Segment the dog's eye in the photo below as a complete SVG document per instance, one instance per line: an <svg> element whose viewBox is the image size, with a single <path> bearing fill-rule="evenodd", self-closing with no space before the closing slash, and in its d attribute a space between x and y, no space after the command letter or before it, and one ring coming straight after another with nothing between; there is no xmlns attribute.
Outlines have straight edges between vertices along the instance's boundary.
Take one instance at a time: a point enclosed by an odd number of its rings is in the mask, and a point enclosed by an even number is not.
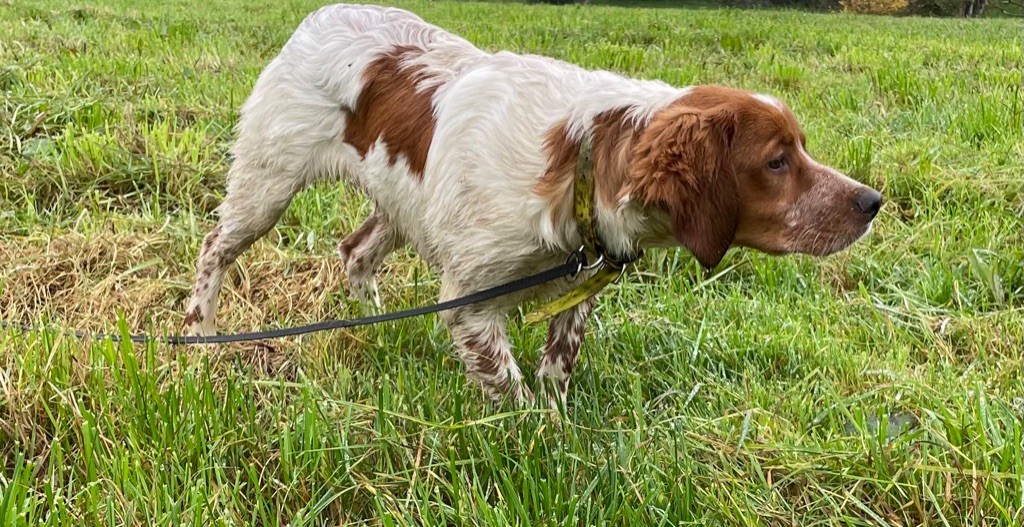
<svg viewBox="0 0 1024 527"><path fill-rule="evenodd" d="M786 167L786 161L784 157L780 157L769 161L768 166L767 164L769 170L774 171L780 171Z"/></svg>

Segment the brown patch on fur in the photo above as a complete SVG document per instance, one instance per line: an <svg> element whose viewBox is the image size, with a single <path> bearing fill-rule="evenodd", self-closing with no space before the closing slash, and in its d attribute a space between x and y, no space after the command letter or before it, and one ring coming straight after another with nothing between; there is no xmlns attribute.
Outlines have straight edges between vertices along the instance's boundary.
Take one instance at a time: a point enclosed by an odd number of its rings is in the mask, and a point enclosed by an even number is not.
<svg viewBox="0 0 1024 527"><path fill-rule="evenodd" d="M185 315L183 322L183 326L190 326L200 321L202 317L201 309L197 307L190 312Z"/></svg>
<svg viewBox="0 0 1024 527"><path fill-rule="evenodd" d="M402 61L411 55L422 54L423 50L410 46L399 46L370 63L363 74L364 85L353 109L344 108L347 118L342 141L353 146L364 159L372 145L380 138L385 143L391 165L396 163L400 154L404 156L412 173L422 180L429 149L436 125L432 102L435 87L419 90L417 85L424 75L422 66L403 66Z"/></svg>
<svg viewBox="0 0 1024 527"><path fill-rule="evenodd" d="M632 151L642 129L628 118L629 108L623 107L600 113L596 116L591 130L595 170L595 183L597 196L605 207L613 207L618 200L620 191L627 182Z"/></svg>
<svg viewBox="0 0 1024 527"><path fill-rule="evenodd" d="M559 314L549 323L547 337L542 358L542 363L547 364L560 363L567 379L574 371L579 351L583 343L586 325L591 311L596 301L596 297L591 297L573 308Z"/></svg>
<svg viewBox="0 0 1024 527"><path fill-rule="evenodd" d="M533 186L534 193L551 204L551 218L556 224L571 217L573 204L571 196L575 174L575 168L581 145L579 141L569 139L569 125L567 121L563 121L547 131L544 143L544 147L548 155L548 162L546 171Z"/></svg>
<svg viewBox="0 0 1024 527"><path fill-rule="evenodd" d="M337 248L338 252L346 262L352 257L353 250L360 245L372 234L378 223L379 217L372 213L358 228L340 241Z"/></svg>
<svg viewBox="0 0 1024 527"><path fill-rule="evenodd" d="M621 107L602 112L595 117L589 132L594 159L594 170L595 192L604 207L613 207L620 190L627 180L631 151L641 129L628 119L629 107ZM580 151L580 142L569 138L568 122L563 121L547 131L544 147L548 154L547 172L533 185L533 193L552 203L552 221L557 222L570 217L573 203L572 194L577 159Z"/></svg>
<svg viewBox="0 0 1024 527"><path fill-rule="evenodd" d="M735 130L735 115L725 104L703 112L677 103L657 113L636 146L629 193L646 205L652 205L666 210L670 217L674 237L692 253L705 268L716 266L733 242L739 221L739 203L732 163L728 150Z"/></svg>
<svg viewBox="0 0 1024 527"><path fill-rule="evenodd" d="M579 346L573 346L566 335L559 329L552 325L548 330L547 342L544 349L545 360L551 362L561 362L563 371L567 374L571 374L574 369Z"/></svg>
<svg viewBox="0 0 1024 527"><path fill-rule="evenodd" d="M489 376L496 376L501 370L501 366L494 356L494 351L495 343L492 339L485 335L470 335L465 338L462 343L466 350L470 351L474 354L473 363L469 366L473 372ZM502 378L499 382L499 388L503 389L507 387L507 379Z"/></svg>

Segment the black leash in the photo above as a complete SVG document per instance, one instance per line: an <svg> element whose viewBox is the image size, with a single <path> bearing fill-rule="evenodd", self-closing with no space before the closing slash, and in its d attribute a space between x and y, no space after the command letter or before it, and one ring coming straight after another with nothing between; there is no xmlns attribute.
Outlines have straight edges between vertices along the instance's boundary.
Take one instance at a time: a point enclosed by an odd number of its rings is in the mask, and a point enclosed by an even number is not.
<svg viewBox="0 0 1024 527"><path fill-rule="evenodd" d="M113 343L127 340L138 343L154 341L173 345L230 343L270 339L307 334L329 330L374 324L443 311L472 304L534 287L560 278L576 276L587 264L586 255L581 250L571 254L565 263L554 268L466 296L444 302L402 311L352 319L332 320L296 327L254 332L205 336L192 336L176 335L164 337L157 337L149 335L128 335L126 339L120 335L112 334L89 333L78 331L73 332L74 336L80 339L90 338L100 340L109 338ZM37 330L29 326L0 321L0 329L15 328L25 332Z"/></svg>

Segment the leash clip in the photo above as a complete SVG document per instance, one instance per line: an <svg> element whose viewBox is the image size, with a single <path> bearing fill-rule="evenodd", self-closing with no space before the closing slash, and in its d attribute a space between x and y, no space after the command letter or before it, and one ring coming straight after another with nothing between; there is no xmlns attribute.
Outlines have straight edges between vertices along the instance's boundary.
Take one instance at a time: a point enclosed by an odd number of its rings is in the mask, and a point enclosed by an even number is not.
<svg viewBox="0 0 1024 527"><path fill-rule="evenodd" d="M603 254L599 253L596 261L592 263L589 263L586 255L585 246L581 245L578 249L570 254L566 261L568 263L575 261L577 268L572 274L567 277L570 281L574 279L583 271L588 271L596 269L604 265L605 263L605 258Z"/></svg>
<svg viewBox="0 0 1024 527"><path fill-rule="evenodd" d="M605 259L604 255L599 253L596 261L592 264L582 266L582 270L587 270L587 271L596 269L600 267L605 263Z"/></svg>
<svg viewBox="0 0 1024 527"><path fill-rule="evenodd" d="M584 248L581 244L580 248L575 251L570 253L566 260L566 263L576 263L576 270L574 271L565 278L569 280L575 279L587 264L587 260Z"/></svg>

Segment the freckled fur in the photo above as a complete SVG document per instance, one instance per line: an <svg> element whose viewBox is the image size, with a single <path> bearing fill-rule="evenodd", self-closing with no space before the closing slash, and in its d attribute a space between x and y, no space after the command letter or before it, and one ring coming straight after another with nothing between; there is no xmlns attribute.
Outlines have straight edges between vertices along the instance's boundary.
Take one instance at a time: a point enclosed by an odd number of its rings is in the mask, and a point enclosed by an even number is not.
<svg viewBox="0 0 1024 527"><path fill-rule="evenodd" d="M574 370L582 343L587 321L597 298L592 297L571 309L557 315L549 324L547 340L543 348L539 367L537 371L538 383L543 394L547 396L549 405L554 408L565 406L567 389L570 376Z"/></svg>
<svg viewBox="0 0 1024 527"><path fill-rule="evenodd" d="M560 264L581 243L572 212L572 173L582 140L587 136L594 147L597 230L609 252L624 254L637 248L685 246L706 265L714 265L731 245L744 245L770 251L827 254L857 240L871 220L849 213L849 201L865 188L810 158L803 149L804 138L788 108L743 91L720 87L673 87L663 82L629 79L607 71L590 71L550 58L506 52L488 53L406 11L372 6L331 5L310 14L259 77L240 114L225 200L218 208L219 224L203 241L196 269L197 281L183 319L193 334L215 334L216 302L227 267L274 225L296 194L314 183L340 180L361 190L375 202L374 214L337 245L353 294L378 304L374 272L390 252L408 243L441 277L440 302L478 291ZM533 399L512 353L507 333L507 315L528 298L552 298L574 284L562 281L440 315L470 376L493 398ZM538 374L562 399L578 354L591 301L552 320ZM794 170L785 180L766 177L762 167L779 148L792 157Z"/></svg>

